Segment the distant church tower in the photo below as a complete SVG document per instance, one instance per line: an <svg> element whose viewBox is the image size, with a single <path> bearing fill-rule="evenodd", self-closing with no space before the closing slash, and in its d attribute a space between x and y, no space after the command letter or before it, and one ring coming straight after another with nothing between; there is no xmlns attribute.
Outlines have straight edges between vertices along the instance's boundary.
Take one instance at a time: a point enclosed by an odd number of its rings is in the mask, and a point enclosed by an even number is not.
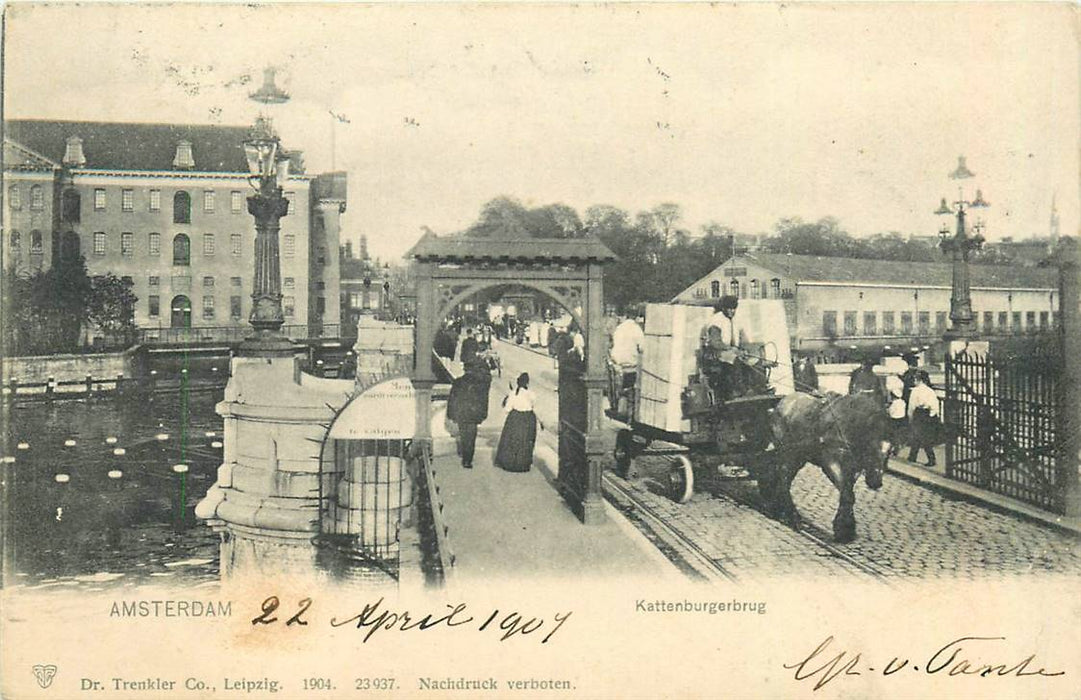
<svg viewBox="0 0 1081 700"><path fill-rule="evenodd" d="M1050 225L1049 234L1051 246L1055 246L1057 244L1059 236L1059 216L1057 211L1055 194L1053 194L1051 206Z"/></svg>

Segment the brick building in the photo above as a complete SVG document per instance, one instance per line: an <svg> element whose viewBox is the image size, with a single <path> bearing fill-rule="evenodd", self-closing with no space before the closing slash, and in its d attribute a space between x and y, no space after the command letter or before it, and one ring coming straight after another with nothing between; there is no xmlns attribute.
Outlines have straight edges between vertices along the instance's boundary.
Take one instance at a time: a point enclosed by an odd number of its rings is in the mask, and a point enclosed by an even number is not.
<svg viewBox="0 0 1081 700"><path fill-rule="evenodd" d="M948 328L953 266L949 263L921 263L795 255L757 253L735 256L674 297L676 302L702 303L729 293L744 298L783 298L794 352L819 355L837 347L891 345L895 347L938 341ZM1050 329L1058 320L1058 290L1057 271L1049 268L971 265L971 295L978 333L991 336L1031 333Z"/></svg>
<svg viewBox="0 0 1081 700"><path fill-rule="evenodd" d="M25 276L48 267L57 255L83 253L90 275L110 273L132 280L136 297L135 322L149 341L155 338L179 340L238 337L246 332L251 305L255 228L245 200L251 191L242 144L249 131L246 127L24 120L5 121L3 222L5 271ZM279 242L286 332L293 337L339 334L338 239L346 197L345 174L307 175L297 152L287 188L290 214L282 218Z"/></svg>

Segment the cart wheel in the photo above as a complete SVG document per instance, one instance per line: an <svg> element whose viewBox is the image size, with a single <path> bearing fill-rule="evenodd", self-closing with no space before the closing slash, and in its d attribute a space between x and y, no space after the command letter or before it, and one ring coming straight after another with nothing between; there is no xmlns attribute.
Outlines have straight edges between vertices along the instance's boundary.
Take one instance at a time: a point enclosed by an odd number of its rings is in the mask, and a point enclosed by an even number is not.
<svg viewBox="0 0 1081 700"><path fill-rule="evenodd" d="M632 470L633 456L632 446L633 444L633 437L631 432L627 430L620 430L617 434L613 454L616 472L620 477L627 478L631 475Z"/></svg>
<svg viewBox="0 0 1081 700"><path fill-rule="evenodd" d="M670 467L668 474L669 495L675 502L683 504L690 500L694 489L694 480L693 467L689 458L684 455L677 455L675 464Z"/></svg>

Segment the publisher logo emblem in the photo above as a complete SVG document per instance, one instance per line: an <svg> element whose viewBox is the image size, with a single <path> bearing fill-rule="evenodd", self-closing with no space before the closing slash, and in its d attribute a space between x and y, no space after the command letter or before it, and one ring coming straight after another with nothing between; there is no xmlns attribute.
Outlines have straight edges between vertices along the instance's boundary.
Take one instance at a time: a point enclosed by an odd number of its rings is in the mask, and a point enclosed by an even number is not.
<svg viewBox="0 0 1081 700"><path fill-rule="evenodd" d="M57 666L53 664L44 665L40 664L33 666L33 673L40 687L44 689L49 687L53 681L57 671Z"/></svg>

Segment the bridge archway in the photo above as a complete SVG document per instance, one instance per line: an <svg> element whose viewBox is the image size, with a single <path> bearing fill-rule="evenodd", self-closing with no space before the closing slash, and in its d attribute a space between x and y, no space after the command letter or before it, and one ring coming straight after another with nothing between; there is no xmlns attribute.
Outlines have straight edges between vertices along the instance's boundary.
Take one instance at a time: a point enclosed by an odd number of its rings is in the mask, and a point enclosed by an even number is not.
<svg viewBox="0 0 1081 700"><path fill-rule="evenodd" d="M606 383L603 308L603 265L616 259L605 245L593 237L572 239L439 237L430 233L422 238L407 255L416 263L416 356L413 381L417 397L417 439L430 441L431 396L435 378L430 361L434 338L441 322L458 304L491 287L513 284L540 291L570 312L585 336L586 358L582 366L569 373L560 372L560 390L575 388L576 406L568 411L561 397L559 425L559 486L568 503L584 523L603 522L603 497L601 491L602 460L606 451L601 428L603 389Z"/></svg>

